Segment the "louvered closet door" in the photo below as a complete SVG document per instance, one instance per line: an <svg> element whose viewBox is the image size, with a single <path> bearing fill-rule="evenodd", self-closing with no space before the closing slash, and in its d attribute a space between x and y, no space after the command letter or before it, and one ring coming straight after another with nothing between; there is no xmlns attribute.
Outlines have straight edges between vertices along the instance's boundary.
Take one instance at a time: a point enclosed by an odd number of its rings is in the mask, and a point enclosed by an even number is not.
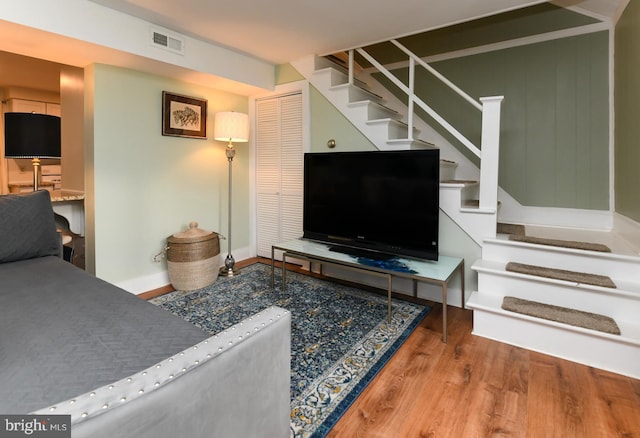
<svg viewBox="0 0 640 438"><path fill-rule="evenodd" d="M259 256L271 257L271 245L302 236L303 184L302 106L302 94L294 94L256 101L256 147L257 161L256 165L257 203L257 252Z"/></svg>

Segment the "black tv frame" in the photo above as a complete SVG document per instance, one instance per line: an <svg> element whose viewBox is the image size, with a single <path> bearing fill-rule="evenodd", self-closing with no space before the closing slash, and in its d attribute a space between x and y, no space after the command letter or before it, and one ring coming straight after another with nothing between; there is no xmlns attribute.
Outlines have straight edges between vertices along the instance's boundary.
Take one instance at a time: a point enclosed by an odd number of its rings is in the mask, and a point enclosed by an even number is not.
<svg viewBox="0 0 640 438"><path fill-rule="evenodd" d="M423 149L419 150L350 152L326 152L306 153L304 159L304 191L303 238L330 244L333 250L357 256L384 259L396 256L428 260L438 260L439 194L439 174L440 162L438 149Z"/></svg>

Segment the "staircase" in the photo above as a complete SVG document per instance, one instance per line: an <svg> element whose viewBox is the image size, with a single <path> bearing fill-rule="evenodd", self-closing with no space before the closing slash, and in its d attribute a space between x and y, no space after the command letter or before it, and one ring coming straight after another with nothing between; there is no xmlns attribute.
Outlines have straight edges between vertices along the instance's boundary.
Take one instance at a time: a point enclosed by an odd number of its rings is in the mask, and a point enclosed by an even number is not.
<svg viewBox="0 0 640 438"><path fill-rule="evenodd" d="M634 256L573 249L511 241L500 235L496 238L486 239L482 247L483 257L474 263L472 269L478 273L478 290L473 292L466 305L474 311L474 334L633 377L640 378L640 267L640 258ZM505 295L608 316L614 319L621 331L621 335L614 335L508 311L502 309L502 302ZM608 276L615 283L616 289L511 272L505 269L507 262L515 262L533 265Z"/></svg>
<svg viewBox="0 0 640 438"><path fill-rule="evenodd" d="M557 247L512 241L507 236L495 233L498 213L497 189L497 166L491 166L491 161L497 162L497 147L494 155L482 156L481 169L471 173L470 177L459 176L458 163L448 159L441 159L440 208L466 232L482 249L482 259L476 261L470 268L478 274L478 289L472 293L466 305L474 311L474 334L640 379L640 257ZM365 84L356 80L348 71L324 58L310 57L293 64L342 114L380 150L431 148L433 144L419 139L420 133L406 107L389 107L388 102ZM501 309L505 295L612 317L621 329L621 335L613 335ZM616 285L615 289L510 272L505 269L507 262L513 262L610 276ZM483 129L483 151L492 149L486 146ZM465 170L470 167L464 163Z"/></svg>
<svg viewBox="0 0 640 438"><path fill-rule="evenodd" d="M437 147L432 143L419 139L420 131L411 124L412 129L405 120L406 116L399 110L390 108L381 96L371 91L366 84L352 79L344 69L327 59L319 57L308 57L291 64L319 91L362 133L380 150L399 150ZM441 160L441 177L440 206L443 211L464 229L467 234L480 246L484 238L495 235L497 215L497 200L488 201L489 207L482 207L477 204L469 204L481 198L478 180L456 180L456 163L451 160ZM497 199L497 174L496 176L494 196Z"/></svg>

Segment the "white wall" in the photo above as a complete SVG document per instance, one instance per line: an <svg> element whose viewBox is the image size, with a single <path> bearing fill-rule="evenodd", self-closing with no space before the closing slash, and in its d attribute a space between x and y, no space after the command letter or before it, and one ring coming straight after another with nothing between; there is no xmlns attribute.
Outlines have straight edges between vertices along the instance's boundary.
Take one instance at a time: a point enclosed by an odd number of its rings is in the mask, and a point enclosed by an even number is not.
<svg viewBox="0 0 640 438"><path fill-rule="evenodd" d="M273 89L275 78L275 66L267 62L216 44L208 43L183 35L185 50L183 54L177 54L151 45L152 23L114 10L87 0L20 0L0 7L0 50L17 53L79 67L94 63L108 63L166 75L180 75L186 79L201 80L204 75L217 83L217 87L245 84L253 92L260 88Z"/></svg>

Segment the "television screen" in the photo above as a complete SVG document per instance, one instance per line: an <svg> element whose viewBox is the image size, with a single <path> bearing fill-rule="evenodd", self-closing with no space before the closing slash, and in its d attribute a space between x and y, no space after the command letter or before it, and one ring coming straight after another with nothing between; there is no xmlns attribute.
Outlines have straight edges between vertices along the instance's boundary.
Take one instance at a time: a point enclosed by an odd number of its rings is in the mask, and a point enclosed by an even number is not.
<svg viewBox="0 0 640 438"><path fill-rule="evenodd" d="M304 238L326 242L347 247L361 248L387 254L437 260L438 256L439 180L439 149L426 150L351 152L307 153L304 159L304 205L303 220Z"/></svg>

